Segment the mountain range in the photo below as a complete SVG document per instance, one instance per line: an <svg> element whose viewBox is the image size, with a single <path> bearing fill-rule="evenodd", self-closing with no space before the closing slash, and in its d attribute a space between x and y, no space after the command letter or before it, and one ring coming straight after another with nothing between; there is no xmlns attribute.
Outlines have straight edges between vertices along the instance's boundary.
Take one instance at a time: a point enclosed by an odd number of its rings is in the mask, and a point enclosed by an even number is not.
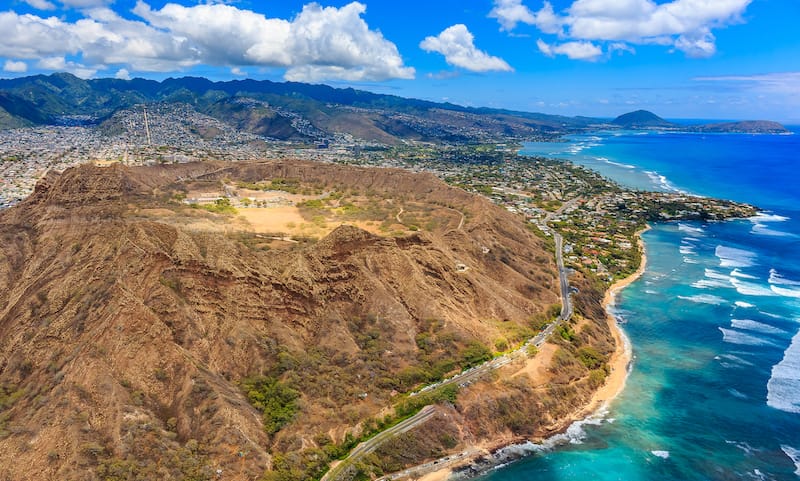
<svg viewBox="0 0 800 481"><path fill-rule="evenodd" d="M161 81L141 79L124 80L107 78L84 80L67 73L58 73L11 79L0 79L0 128L15 128L39 125L84 123L101 125L118 111L149 103L184 103L203 114L211 116L245 131L280 140L312 141L338 134L346 134L358 139L389 144L410 140L444 142L480 142L506 140L538 140L580 130L601 128L661 128L711 131L780 132L786 131L780 124L769 122L736 123L686 127L666 121L646 111L633 112L609 122L600 118L573 117L487 108L474 108L343 88L292 82L241 80L218 82L196 77L172 78Z"/></svg>

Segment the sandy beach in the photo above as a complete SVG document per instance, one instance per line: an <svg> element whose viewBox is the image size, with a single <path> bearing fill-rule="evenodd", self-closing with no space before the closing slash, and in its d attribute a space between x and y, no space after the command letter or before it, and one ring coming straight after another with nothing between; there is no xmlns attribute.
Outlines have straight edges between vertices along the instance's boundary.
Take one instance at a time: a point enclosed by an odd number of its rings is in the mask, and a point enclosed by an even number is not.
<svg viewBox="0 0 800 481"><path fill-rule="evenodd" d="M633 274L612 284L606 292L602 304L605 310L608 324L615 341L615 350L612 354L609 363L611 371L604 384L595 393L588 404L559 423L562 427L562 431L575 422L584 419L602 410L617 396L621 393L625 386L632 357L632 348L629 340L618 324L616 318L608 309L615 304L617 294L623 289L638 279L645 271L647 260L641 235L651 228L648 226L634 234L642 254L639 267ZM445 481L449 479L456 467L466 465L473 461L476 457L472 456L438 470L427 473L417 478L421 481ZM496 451L509 445L508 441L500 441L490 446L483 446L483 455Z"/></svg>

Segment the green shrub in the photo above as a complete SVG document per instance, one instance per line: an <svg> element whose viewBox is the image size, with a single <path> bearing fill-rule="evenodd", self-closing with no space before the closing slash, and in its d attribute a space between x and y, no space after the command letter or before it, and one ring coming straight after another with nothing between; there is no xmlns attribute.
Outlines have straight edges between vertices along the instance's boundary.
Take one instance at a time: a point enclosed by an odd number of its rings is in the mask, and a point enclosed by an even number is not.
<svg viewBox="0 0 800 481"><path fill-rule="evenodd" d="M253 378L249 378L242 381L242 387L252 405L261 412L265 431L270 434L276 433L293 419L299 407L297 403L299 393L284 383L273 377L260 376Z"/></svg>
<svg viewBox="0 0 800 481"><path fill-rule="evenodd" d="M579 359L588 369L592 370L600 368L605 364L606 360L605 356L600 353L593 347L589 346L578 348L577 354Z"/></svg>

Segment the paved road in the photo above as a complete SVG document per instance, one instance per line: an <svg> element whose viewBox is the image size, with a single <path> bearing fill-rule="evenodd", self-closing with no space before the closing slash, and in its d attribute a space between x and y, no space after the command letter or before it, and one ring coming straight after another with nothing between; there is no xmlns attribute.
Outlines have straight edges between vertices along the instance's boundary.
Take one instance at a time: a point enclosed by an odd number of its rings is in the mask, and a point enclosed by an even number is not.
<svg viewBox="0 0 800 481"><path fill-rule="evenodd" d="M321 479L321 481L336 480L339 475L349 466L356 462L362 457L372 452L386 441L393 437L404 433L426 422L436 413L436 409L434 405L426 406L415 415L377 434L371 438L357 445L344 460L328 471Z"/></svg>
<svg viewBox="0 0 800 481"><path fill-rule="evenodd" d="M428 386L411 394L413 396L440 387L455 384L462 386L468 385L489 372L507 364L517 358L527 355L528 346L533 345L540 347L564 321L570 319L573 313L573 308L570 297L567 274L563 261L563 239L561 235L554 232L556 258L559 275L562 304L561 312L557 319L534 337L530 339L518 349L442 381ZM371 453L384 442L393 437L406 432L427 421L436 411L435 406L430 405L424 407L419 413L357 445L344 460L331 469L322 477L320 481L336 481L337 477L348 467L352 465L365 455ZM419 467L419 470L430 469L434 467L439 468L439 460ZM452 462L458 459L453 456L442 459ZM387 475L391 480L396 478Z"/></svg>

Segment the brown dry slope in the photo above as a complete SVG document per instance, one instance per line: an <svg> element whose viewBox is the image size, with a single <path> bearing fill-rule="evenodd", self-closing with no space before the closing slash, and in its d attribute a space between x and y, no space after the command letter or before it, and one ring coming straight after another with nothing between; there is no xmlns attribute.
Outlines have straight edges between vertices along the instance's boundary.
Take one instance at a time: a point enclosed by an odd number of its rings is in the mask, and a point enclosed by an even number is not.
<svg viewBox="0 0 800 481"><path fill-rule="evenodd" d="M27 201L0 213L0 479L228 479L255 479L274 469L293 479L320 475L325 457L348 434L358 435L363 420L392 404L393 395L462 367L501 339L525 332L530 318L559 301L553 256L521 220L485 200L447 186L432 176L387 169L366 169L287 161L282 163L198 164L144 168L75 168L43 180ZM398 237L380 237L351 226L341 226L320 241L293 244L270 250L256 249L238 234L187 229L178 224L135 214L145 208L192 212L170 198L184 179L216 181L225 178L253 182L283 177L331 189L357 185L363 193L458 209L468 217L464 228L439 228ZM241 386L248 380L272 386L271 394L283 398L275 416L264 416L253 408Z"/></svg>

